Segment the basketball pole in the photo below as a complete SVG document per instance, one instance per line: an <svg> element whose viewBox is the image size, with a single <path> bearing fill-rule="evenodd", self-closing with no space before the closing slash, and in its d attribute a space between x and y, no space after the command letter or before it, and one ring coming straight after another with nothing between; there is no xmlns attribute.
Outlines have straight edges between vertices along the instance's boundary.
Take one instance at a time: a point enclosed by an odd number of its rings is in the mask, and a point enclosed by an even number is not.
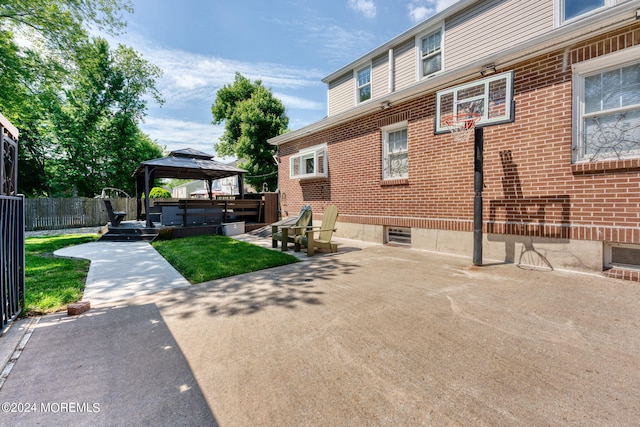
<svg viewBox="0 0 640 427"><path fill-rule="evenodd" d="M483 185L483 147L484 143L483 128L477 126L474 130L474 218L474 229L473 234L474 238L473 253L473 264L477 266L482 265L482 250L483 230L482 232L483 220L482 216L483 208L483 201L482 197Z"/></svg>

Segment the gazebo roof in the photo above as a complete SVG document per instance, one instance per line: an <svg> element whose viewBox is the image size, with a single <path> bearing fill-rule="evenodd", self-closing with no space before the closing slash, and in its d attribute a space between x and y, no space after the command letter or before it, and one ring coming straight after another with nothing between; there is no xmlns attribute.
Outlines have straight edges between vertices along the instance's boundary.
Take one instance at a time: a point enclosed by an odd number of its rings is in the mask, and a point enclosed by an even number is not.
<svg viewBox="0 0 640 427"><path fill-rule="evenodd" d="M189 148L186 149L172 151L167 157L149 160L140 163L133 175L138 176L144 173L145 167L149 167L156 178L168 178L191 179L199 180L218 179L243 174L248 171L213 160L213 156L203 152Z"/></svg>

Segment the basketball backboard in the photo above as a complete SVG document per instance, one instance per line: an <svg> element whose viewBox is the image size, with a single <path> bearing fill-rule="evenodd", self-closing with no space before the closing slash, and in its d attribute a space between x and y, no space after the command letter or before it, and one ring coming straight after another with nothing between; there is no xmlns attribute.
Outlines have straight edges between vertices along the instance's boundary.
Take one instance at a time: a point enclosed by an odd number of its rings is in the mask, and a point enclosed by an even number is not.
<svg viewBox="0 0 640 427"><path fill-rule="evenodd" d="M515 111L513 99L513 72L505 72L437 92L436 97L436 113L434 130L435 134L446 133L450 131L446 124L446 120L452 116L457 116L465 114L477 114L481 117L475 127L482 127L504 123L513 122L515 117Z"/></svg>

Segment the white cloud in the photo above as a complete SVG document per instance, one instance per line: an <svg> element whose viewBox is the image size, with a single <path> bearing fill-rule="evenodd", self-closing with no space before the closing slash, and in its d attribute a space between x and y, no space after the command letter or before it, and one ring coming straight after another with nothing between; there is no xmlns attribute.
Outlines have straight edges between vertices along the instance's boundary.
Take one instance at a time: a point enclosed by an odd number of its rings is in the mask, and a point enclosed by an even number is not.
<svg viewBox="0 0 640 427"><path fill-rule="evenodd" d="M208 153L215 154L214 144L218 142L219 138L224 132L224 126L192 122L174 119L154 117L148 117L141 125L141 130L151 138L169 151L186 148L191 148Z"/></svg>
<svg viewBox="0 0 640 427"><path fill-rule="evenodd" d="M261 80L264 86L276 90L292 90L316 87L321 84L320 79L325 76L320 70L295 68L281 64L271 63L255 63L239 61L193 53L175 49L168 49L152 44L148 40L134 33L127 35L126 44L136 49L151 63L157 66L163 71L163 75L157 82L158 88L166 100L166 107L178 108L196 101L200 102L205 101L210 103L214 102L216 90L224 85L233 83L236 71L253 80ZM314 104L310 101L307 105Z"/></svg>
<svg viewBox="0 0 640 427"><path fill-rule="evenodd" d="M348 0L348 6L355 11L361 13L368 18L372 18L376 16L377 9L374 1L370 0Z"/></svg>
<svg viewBox="0 0 640 427"><path fill-rule="evenodd" d="M436 12L440 12L452 5L456 3L461 0L437 0L435 9L436 9Z"/></svg>
<svg viewBox="0 0 640 427"><path fill-rule="evenodd" d="M284 104L287 109L291 109L316 110L322 110L325 108L324 104L317 102L294 96L287 95L283 93L273 92L274 96L280 100Z"/></svg>
<svg viewBox="0 0 640 427"><path fill-rule="evenodd" d="M408 5L408 9L409 17L414 24L420 22L431 16L444 10L455 3L460 0L412 0Z"/></svg>
<svg viewBox="0 0 640 427"><path fill-rule="evenodd" d="M409 10L409 16L412 22L416 23L424 20L428 17L434 14L434 9L432 9L412 3L408 6Z"/></svg>

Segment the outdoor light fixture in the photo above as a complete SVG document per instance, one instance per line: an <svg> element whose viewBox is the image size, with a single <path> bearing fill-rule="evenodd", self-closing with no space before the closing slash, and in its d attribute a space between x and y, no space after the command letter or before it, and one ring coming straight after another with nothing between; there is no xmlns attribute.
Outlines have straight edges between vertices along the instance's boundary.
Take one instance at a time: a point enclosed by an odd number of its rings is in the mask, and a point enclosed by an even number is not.
<svg viewBox="0 0 640 427"><path fill-rule="evenodd" d="M485 77L487 75L492 74L497 72L495 64L492 63L490 64L483 65L480 73L482 77Z"/></svg>
<svg viewBox="0 0 640 427"><path fill-rule="evenodd" d="M389 101L384 101L383 103L382 101L380 108L384 110L387 109L391 107L391 102Z"/></svg>

